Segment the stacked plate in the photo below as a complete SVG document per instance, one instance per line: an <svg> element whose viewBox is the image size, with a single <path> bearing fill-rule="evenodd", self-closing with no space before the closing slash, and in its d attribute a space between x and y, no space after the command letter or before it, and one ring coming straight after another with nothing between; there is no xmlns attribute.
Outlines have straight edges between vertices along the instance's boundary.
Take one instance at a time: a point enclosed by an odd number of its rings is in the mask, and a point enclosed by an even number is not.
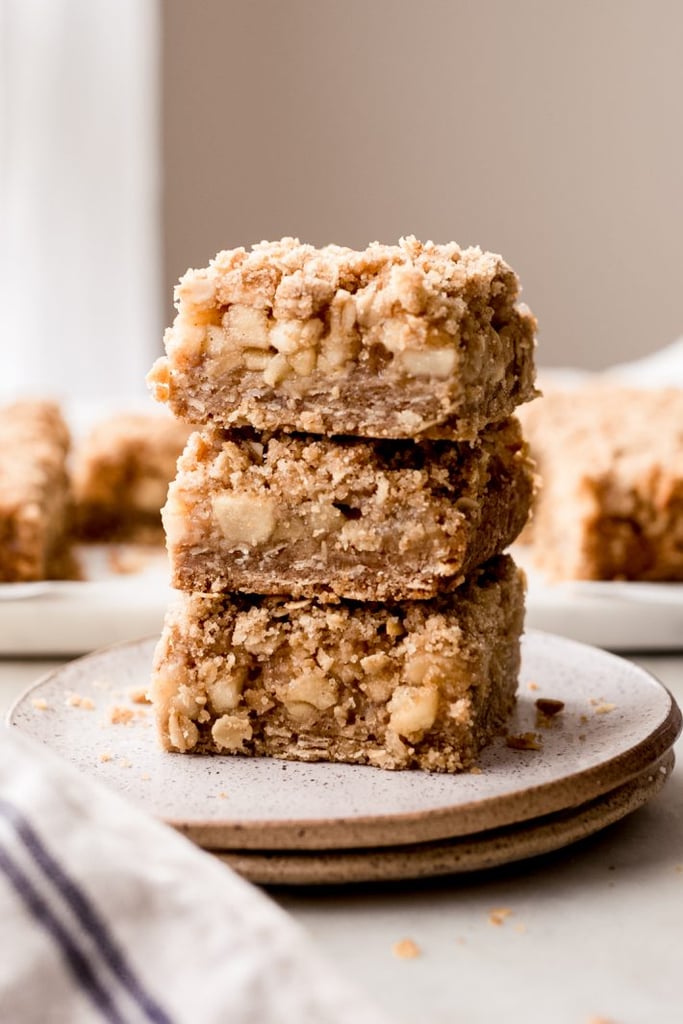
<svg viewBox="0 0 683 1024"><path fill-rule="evenodd" d="M177 829L255 882L271 884L317 884L403 879L472 871L548 852L595 833L639 807L662 788L674 765L672 746L681 729L681 712L666 688L638 666L603 651L548 634L530 632L524 639L518 706L506 734L483 752L478 771L456 775L383 771L367 767L319 763L307 764L261 759L168 754L155 741L152 710L136 702L149 677L154 639L110 648L69 663L37 683L10 711L9 724L38 740Z"/></svg>

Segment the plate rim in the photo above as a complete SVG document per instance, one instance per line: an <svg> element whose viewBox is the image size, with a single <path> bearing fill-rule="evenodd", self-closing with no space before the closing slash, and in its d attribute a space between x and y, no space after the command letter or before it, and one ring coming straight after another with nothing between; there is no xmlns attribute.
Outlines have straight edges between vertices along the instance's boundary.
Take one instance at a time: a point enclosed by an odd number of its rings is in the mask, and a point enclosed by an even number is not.
<svg viewBox="0 0 683 1024"><path fill-rule="evenodd" d="M494 827L504 827L582 805L633 779L671 748L683 726L681 711L672 694L654 674L641 666L603 649L552 633L531 629L524 632L521 645L530 642L589 651L591 656L626 665L665 694L668 699L668 713L651 732L632 746L590 767L544 783L533 784L516 791L426 810L382 813L345 818L233 819L227 822L196 819L190 822L173 816L163 816L161 820L206 850L234 849L305 850L345 849L403 845L413 842L428 842L472 835ZM5 725L23 731L13 718L35 690L51 682L73 663L83 664L121 651L125 653L158 642L158 635L108 645L69 661L47 672L27 687L12 704L6 715ZM385 839L388 831L391 835L390 843ZM381 770L367 766L368 771Z"/></svg>
<svg viewBox="0 0 683 1024"><path fill-rule="evenodd" d="M622 820L659 794L668 781L675 765L675 755L671 748L638 775L584 805L487 832L428 843L360 850L279 851L215 850L209 851L251 883L272 886L319 886L349 884L387 883L474 873L549 854L589 838ZM540 848L522 850L525 840L541 840Z"/></svg>

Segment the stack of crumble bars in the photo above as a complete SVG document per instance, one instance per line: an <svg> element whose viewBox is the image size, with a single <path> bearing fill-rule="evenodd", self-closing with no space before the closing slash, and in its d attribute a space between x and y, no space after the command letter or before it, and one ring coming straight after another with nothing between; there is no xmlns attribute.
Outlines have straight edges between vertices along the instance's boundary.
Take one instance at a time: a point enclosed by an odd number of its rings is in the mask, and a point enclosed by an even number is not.
<svg viewBox="0 0 683 1024"><path fill-rule="evenodd" d="M392 247L374 244L361 253L334 246L318 250L289 239L220 253L207 269L188 272L176 290L178 315L166 338L167 354L149 374L155 395L185 421L203 425L188 441L163 513L174 583L183 599L169 610L155 657L152 693L163 743L169 750L273 755L286 758L353 762L385 767L456 771L472 765L480 749L502 726L515 700L523 619L523 580L505 550L526 522L534 479L514 409L534 396L534 318L518 300L519 281L499 256L451 244L439 246L409 238Z"/></svg>

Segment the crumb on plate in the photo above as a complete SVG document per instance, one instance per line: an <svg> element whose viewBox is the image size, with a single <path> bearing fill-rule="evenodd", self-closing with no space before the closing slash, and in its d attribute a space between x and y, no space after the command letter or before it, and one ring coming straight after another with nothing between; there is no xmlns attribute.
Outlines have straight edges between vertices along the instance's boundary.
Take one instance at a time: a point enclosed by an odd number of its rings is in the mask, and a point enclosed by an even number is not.
<svg viewBox="0 0 683 1024"><path fill-rule="evenodd" d="M83 696L73 691L66 691L65 702L67 707L84 709L85 710L91 710L95 709L95 703L91 698Z"/></svg>
<svg viewBox="0 0 683 1024"><path fill-rule="evenodd" d="M146 716L145 710L135 710L118 705L114 705L109 710L109 723L115 725L129 725L137 721Z"/></svg>
<svg viewBox="0 0 683 1024"><path fill-rule="evenodd" d="M546 717L554 717L563 711L565 707L565 703L560 700L548 698L539 698L535 700L535 705L538 711Z"/></svg>
<svg viewBox="0 0 683 1024"><path fill-rule="evenodd" d="M151 699L146 689L144 688L135 688L129 691L129 698L133 703L140 704L151 704Z"/></svg>
<svg viewBox="0 0 683 1024"><path fill-rule="evenodd" d="M611 712L615 709L617 705L613 703L605 702L595 705L595 714L605 714Z"/></svg>
<svg viewBox="0 0 683 1024"><path fill-rule="evenodd" d="M542 751L542 745L541 737L537 733L531 732L526 732L519 734L509 734L506 738L506 744L510 749L525 751Z"/></svg>

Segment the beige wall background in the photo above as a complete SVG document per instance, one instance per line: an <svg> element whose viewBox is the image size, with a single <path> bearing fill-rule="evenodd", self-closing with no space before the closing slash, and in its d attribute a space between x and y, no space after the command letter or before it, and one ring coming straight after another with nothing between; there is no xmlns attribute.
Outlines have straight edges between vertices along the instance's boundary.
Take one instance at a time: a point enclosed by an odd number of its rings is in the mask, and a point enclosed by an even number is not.
<svg viewBox="0 0 683 1024"><path fill-rule="evenodd" d="M391 241L403 234L479 245L502 253L521 276L525 298L540 319L539 360L546 365L573 364L596 368L651 352L683 333L682 229L683 225L683 5L675 0L478 0L366 0L254 0L246 2L168 0L163 4L164 192L166 320L171 319L171 285L188 266L204 266L217 250L290 233L318 245L332 241L356 247L375 239Z"/></svg>

